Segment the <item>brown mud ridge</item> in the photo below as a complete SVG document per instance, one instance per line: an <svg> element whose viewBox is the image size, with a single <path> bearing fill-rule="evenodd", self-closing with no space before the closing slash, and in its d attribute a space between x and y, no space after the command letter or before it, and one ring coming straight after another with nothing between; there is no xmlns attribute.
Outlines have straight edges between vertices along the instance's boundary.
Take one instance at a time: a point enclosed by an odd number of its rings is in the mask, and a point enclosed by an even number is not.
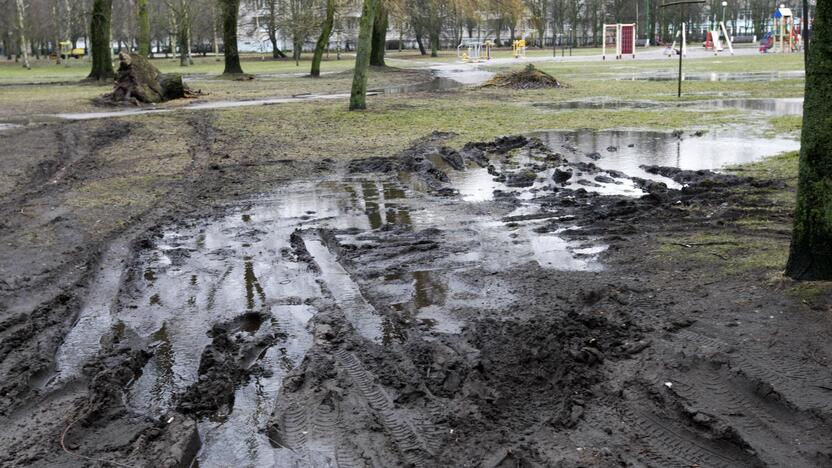
<svg viewBox="0 0 832 468"><path fill-rule="evenodd" d="M782 182L655 166L643 170L682 185L676 190L657 179L638 179L591 164L569 162L574 149L559 154L535 139L508 137L487 143L472 143L457 151L444 145L447 135L435 134L396 156L309 167L319 181L301 181L276 194L273 201L245 202L203 217L179 208L180 219L142 229L120 249L111 247L77 293L73 284L26 315L4 313L0 326L2 368L0 462L4 466L190 466L198 459L200 466L674 466L678 467L832 466L832 343L827 302L805 304L773 287L755 271L725 275L703 261L669 264L656 255L659 240L697 232L721 232L742 214L764 210L787 217L755 196ZM464 202L453 182L466 173L484 173L497 187L488 201ZM100 293L112 305L110 322L88 321L89 297ZM602 185L622 185L642 191L635 194L601 195L592 190ZM25 294L26 288L16 283L3 294ZM760 233L786 243L789 233Z"/></svg>

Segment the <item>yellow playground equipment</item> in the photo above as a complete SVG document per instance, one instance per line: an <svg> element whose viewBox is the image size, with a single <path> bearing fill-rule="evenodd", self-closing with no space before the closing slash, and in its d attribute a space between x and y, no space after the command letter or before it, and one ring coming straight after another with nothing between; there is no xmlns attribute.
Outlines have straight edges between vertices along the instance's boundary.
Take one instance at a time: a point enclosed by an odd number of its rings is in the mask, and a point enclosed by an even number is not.
<svg viewBox="0 0 832 468"><path fill-rule="evenodd" d="M521 39L513 41L513 54L515 58L526 58L527 44L525 39Z"/></svg>
<svg viewBox="0 0 832 468"><path fill-rule="evenodd" d="M491 50L495 44L491 41L481 42L477 40L465 40L457 47L457 57L461 59L464 62L479 62L491 59ZM463 48L465 48L466 52L462 52Z"/></svg>

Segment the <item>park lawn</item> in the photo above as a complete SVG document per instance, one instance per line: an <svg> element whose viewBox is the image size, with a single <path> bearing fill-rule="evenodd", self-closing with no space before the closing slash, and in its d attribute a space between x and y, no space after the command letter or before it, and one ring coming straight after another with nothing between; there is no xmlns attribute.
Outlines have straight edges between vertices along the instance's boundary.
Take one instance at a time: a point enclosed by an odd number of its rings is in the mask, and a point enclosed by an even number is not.
<svg viewBox="0 0 832 468"><path fill-rule="evenodd" d="M90 71L90 63L84 59L71 59L68 66L56 65L53 60L32 60L32 70L27 70L18 63L0 60L0 85L36 83L54 83L82 81ZM269 55L256 54L243 55L243 68L245 72L256 75L267 74L307 74L311 68L311 54L306 54L298 64L290 59L272 60ZM194 64L187 67L181 67L178 60L170 58L153 58L152 63L164 73L179 73L186 76L195 75L215 76L223 73L224 62L212 56L207 57L194 57ZM322 73L339 72L353 68L354 56L347 54L342 55L342 59L338 61L333 53L322 61Z"/></svg>

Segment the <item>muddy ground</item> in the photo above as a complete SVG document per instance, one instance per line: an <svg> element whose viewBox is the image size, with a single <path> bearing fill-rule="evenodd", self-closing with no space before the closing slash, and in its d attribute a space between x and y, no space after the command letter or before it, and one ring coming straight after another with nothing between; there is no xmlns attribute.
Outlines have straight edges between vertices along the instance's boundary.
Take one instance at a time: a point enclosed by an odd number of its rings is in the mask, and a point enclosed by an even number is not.
<svg viewBox="0 0 832 468"><path fill-rule="evenodd" d="M119 120L52 125L6 131L2 144L15 142L19 158L3 158L0 301L0 466L563 466L832 466L832 302L827 289L815 295L789 294L794 286L763 268L725 269L734 258L707 248L736 240L689 241L719 234L787 244L788 228L746 229L736 220L759 215L788 226L791 205L771 196L791 190L785 181L647 167L657 179L638 178L576 160L568 140L558 148L522 136L471 144L458 151L445 147L443 134L420 137L403 153L348 161L280 161L263 155L242 161L223 150L224 134L212 126L212 113L185 116L184 150L170 153L163 164L172 174L143 200L131 195L136 179L118 179L134 161L110 158L108 151L145 129ZM473 205L453 186L456 176L481 170L500 187ZM107 185L108 202L71 203L99 182ZM627 191L601 195L592 189L616 186ZM728 255L756 255L737 246Z"/></svg>

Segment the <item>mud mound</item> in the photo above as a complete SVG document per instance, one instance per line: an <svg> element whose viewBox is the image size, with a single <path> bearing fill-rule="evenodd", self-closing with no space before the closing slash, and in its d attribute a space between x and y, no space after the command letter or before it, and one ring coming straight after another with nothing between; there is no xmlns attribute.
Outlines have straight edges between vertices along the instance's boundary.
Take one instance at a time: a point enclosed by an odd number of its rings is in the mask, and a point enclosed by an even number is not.
<svg viewBox="0 0 832 468"><path fill-rule="evenodd" d="M594 386L602 380L601 365L606 359L626 356L640 337L638 330L615 324L603 318L575 313L571 313L562 318L533 320L528 322L511 322L488 320L478 323L473 331L472 344L480 350L480 359L466 383L467 389L490 388L490 394L469 393L466 397L475 399L489 424L500 422L508 426L524 424L541 411L550 415L547 423L555 427L571 427L579 422L589 399L595 396Z"/></svg>
<svg viewBox="0 0 832 468"><path fill-rule="evenodd" d="M518 89L537 89L562 88L567 87L551 75L537 69L532 64L528 64L523 70L510 72L500 73L484 84L483 87L488 87Z"/></svg>

